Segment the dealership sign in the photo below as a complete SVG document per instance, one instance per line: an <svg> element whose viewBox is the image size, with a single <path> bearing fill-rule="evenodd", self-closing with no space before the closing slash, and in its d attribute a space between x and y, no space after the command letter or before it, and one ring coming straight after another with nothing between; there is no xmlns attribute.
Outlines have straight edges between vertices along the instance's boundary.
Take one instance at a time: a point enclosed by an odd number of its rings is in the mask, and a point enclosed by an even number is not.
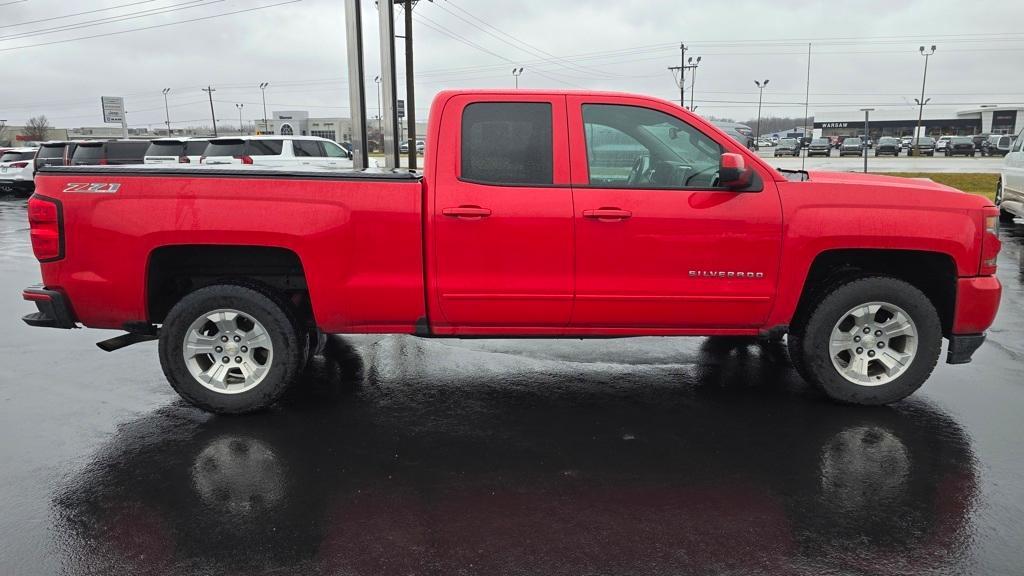
<svg viewBox="0 0 1024 576"><path fill-rule="evenodd" d="M827 122L822 124L822 128L848 128L848 122Z"/></svg>
<svg viewBox="0 0 1024 576"><path fill-rule="evenodd" d="M113 97L103 96L101 99L104 123L123 123L124 119L124 102L123 97Z"/></svg>

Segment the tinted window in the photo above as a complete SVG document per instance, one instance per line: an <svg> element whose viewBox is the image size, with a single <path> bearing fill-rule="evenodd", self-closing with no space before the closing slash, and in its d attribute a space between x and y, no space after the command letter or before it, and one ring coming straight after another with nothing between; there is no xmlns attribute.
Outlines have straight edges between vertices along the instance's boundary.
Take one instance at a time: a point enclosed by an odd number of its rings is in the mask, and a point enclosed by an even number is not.
<svg viewBox="0 0 1024 576"><path fill-rule="evenodd" d="M918 143L922 145L934 145L935 141L933 138L929 137L921 137L918 139Z"/></svg>
<svg viewBox="0 0 1024 576"><path fill-rule="evenodd" d="M964 144L973 143L973 140L971 138L961 137L956 137L958 138L953 138L952 137L951 142L955 144Z"/></svg>
<svg viewBox="0 0 1024 576"><path fill-rule="evenodd" d="M323 156L317 141L303 140L293 140L292 144L293 144L294 155L297 157L316 157Z"/></svg>
<svg viewBox="0 0 1024 576"><path fill-rule="evenodd" d="M843 146L858 146L862 144L860 138L852 137L850 138L846 138L843 142Z"/></svg>
<svg viewBox="0 0 1024 576"><path fill-rule="evenodd" d="M25 160L29 160L33 159L35 155L34 151L30 152L7 152L0 156L0 162L13 162Z"/></svg>
<svg viewBox="0 0 1024 576"><path fill-rule="evenodd" d="M195 156L204 154L208 146L209 142L204 140L198 140L196 141L190 141L186 143L186 155Z"/></svg>
<svg viewBox="0 0 1024 576"><path fill-rule="evenodd" d="M812 143L814 145L829 145L830 143L831 142L827 139L820 138L818 139L814 139Z"/></svg>
<svg viewBox="0 0 1024 576"><path fill-rule="evenodd" d="M184 144L180 142L170 141L152 141L145 153L145 156L174 156L176 157L183 154L184 148Z"/></svg>
<svg viewBox="0 0 1024 576"><path fill-rule="evenodd" d="M65 144L60 144L58 145L43 145L39 150L37 158L62 158L64 153Z"/></svg>
<svg viewBox="0 0 1024 576"><path fill-rule="evenodd" d="M786 148L791 147L795 147L796 143L796 140L786 138L788 139L781 139L778 144L779 147Z"/></svg>
<svg viewBox="0 0 1024 576"><path fill-rule="evenodd" d="M550 103L475 103L467 106L463 112L461 140L461 177L473 181L500 184L544 185L553 183L552 113Z"/></svg>
<svg viewBox="0 0 1024 576"><path fill-rule="evenodd" d="M879 139L879 144L884 144L889 145L898 143L898 140L895 138L888 137L884 137Z"/></svg>
<svg viewBox="0 0 1024 576"><path fill-rule="evenodd" d="M594 186L641 188L709 188L716 182L722 149L716 142L696 129L675 117L658 111L640 107L619 105L583 105L584 134L586 138L590 184Z"/></svg>
<svg viewBox="0 0 1024 576"><path fill-rule="evenodd" d="M253 156L268 155L280 155L283 147L283 140L252 140L248 142L248 154ZM208 151L207 155L211 155Z"/></svg>
<svg viewBox="0 0 1024 576"><path fill-rule="evenodd" d="M72 160L74 164L85 163L95 163L104 158L102 143L95 143L93 144L79 144L74 152Z"/></svg>
<svg viewBox="0 0 1024 576"><path fill-rule="evenodd" d="M106 143L106 157L109 164L125 164L142 163L150 143L143 141L112 141Z"/></svg>
<svg viewBox="0 0 1024 576"><path fill-rule="evenodd" d="M332 142L321 142L327 157L333 157L348 158L349 154L346 149Z"/></svg>
<svg viewBox="0 0 1024 576"><path fill-rule="evenodd" d="M238 139L226 139L222 140L211 140L204 152L206 156L240 156L245 154L245 142Z"/></svg>

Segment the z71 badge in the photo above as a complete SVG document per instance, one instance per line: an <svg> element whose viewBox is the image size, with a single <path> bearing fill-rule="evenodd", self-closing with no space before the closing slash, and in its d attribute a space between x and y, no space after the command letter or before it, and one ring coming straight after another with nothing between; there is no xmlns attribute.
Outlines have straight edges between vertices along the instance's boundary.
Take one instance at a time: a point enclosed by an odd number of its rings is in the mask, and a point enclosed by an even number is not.
<svg viewBox="0 0 1024 576"><path fill-rule="evenodd" d="M120 187L120 183L68 183L62 192L71 193L116 193Z"/></svg>

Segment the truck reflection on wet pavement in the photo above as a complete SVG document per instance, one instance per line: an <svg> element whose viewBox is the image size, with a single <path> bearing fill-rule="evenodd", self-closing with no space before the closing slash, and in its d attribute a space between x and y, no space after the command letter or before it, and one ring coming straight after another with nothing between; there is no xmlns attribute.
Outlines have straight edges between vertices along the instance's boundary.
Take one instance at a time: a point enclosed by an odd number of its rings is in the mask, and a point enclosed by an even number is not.
<svg viewBox="0 0 1024 576"><path fill-rule="evenodd" d="M14 324L24 308L17 291L37 274L28 245L23 202L0 202L0 307L4 327L0 332L3 452L0 572L6 573L129 574L653 574L992 573L1020 567L1024 494L1018 413L1024 405L1021 275L1016 261L1024 234L1005 230L1000 276L1007 288L1000 319L970 367L941 366L922 390L905 402L879 409L832 404L795 376L783 347L750 339L484 340L425 340L402 336L335 337L283 402L268 412L246 417L216 417L187 406L164 387L152 343L107 355L91 347L96 334L22 329Z"/></svg>

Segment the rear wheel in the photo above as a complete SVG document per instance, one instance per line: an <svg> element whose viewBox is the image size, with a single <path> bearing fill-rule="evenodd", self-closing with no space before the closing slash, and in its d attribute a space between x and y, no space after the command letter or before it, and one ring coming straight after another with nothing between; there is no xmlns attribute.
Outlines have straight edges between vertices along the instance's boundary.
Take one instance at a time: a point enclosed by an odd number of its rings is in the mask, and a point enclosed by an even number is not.
<svg viewBox="0 0 1024 576"><path fill-rule="evenodd" d="M887 404L907 397L920 387L935 367L941 347L941 324L934 306L920 290L901 280L885 277L870 277L846 282L820 299L801 326L796 326L791 337L790 346L794 365L802 376L834 399L843 402L866 405Z"/></svg>
<svg viewBox="0 0 1024 576"><path fill-rule="evenodd" d="M306 335L287 304L271 292L258 286L216 285L203 288L189 294L176 304L168 314L162 327L159 344L161 366L172 387L188 402L210 412L230 414L252 412L269 406L278 400L302 369L307 351Z"/></svg>

